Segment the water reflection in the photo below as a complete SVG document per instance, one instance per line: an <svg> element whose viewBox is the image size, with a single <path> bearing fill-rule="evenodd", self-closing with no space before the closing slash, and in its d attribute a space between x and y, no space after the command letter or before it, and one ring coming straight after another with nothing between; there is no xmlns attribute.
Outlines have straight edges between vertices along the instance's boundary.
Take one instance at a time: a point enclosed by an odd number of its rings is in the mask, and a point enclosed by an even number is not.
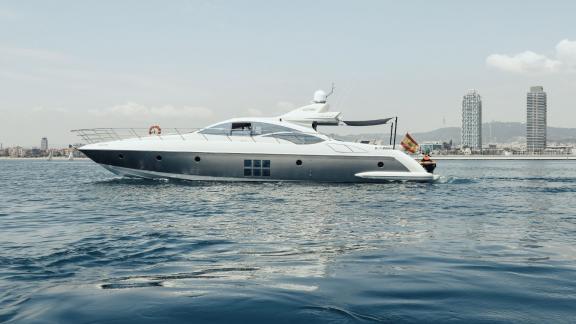
<svg viewBox="0 0 576 324"><path fill-rule="evenodd" d="M432 184L402 183L351 185L161 181L116 178L91 163L9 163L0 168L0 179L8 179L0 190L4 203L0 209L0 321L42 320L69 323L80 318L100 322L188 320L196 316L221 322L266 320L280 314L289 320L308 322L317 318L339 321L417 321L425 318L440 321L453 319L454 314L470 314L469 320L518 319L506 312L519 309L528 318L552 318L569 314L576 295L575 206L576 172L572 164L481 162L442 162L438 170L446 180ZM482 312L488 307L494 317ZM223 316L222 308L234 315Z"/></svg>

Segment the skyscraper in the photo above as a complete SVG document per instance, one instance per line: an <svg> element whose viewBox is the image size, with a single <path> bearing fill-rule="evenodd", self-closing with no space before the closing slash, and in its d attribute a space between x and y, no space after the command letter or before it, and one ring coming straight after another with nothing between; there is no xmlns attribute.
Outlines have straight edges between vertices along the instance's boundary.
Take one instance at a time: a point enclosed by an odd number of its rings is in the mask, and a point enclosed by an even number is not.
<svg viewBox="0 0 576 324"><path fill-rule="evenodd" d="M527 151L531 153L541 152L546 148L547 138L547 97L546 92L544 92L542 86L533 86L527 94L527 112L526 135Z"/></svg>
<svg viewBox="0 0 576 324"><path fill-rule="evenodd" d="M47 137L42 137L41 141L41 145L40 146L41 150L45 151L48 150L48 141Z"/></svg>
<svg viewBox="0 0 576 324"><path fill-rule="evenodd" d="M473 150L482 150L482 104L481 97L477 91L473 89L467 92L463 97L462 104L462 114L461 147L468 147Z"/></svg>

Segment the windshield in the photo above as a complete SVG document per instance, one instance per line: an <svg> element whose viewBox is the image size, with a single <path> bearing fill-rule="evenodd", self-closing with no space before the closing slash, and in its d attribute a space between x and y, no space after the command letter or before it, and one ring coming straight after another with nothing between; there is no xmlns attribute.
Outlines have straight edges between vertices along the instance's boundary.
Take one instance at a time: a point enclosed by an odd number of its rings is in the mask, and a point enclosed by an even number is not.
<svg viewBox="0 0 576 324"><path fill-rule="evenodd" d="M313 134L308 134L292 128L274 124L262 122L227 122L218 124L199 131L200 134L213 135L240 136L258 136L271 137L287 141L296 144L313 144L323 142L324 139Z"/></svg>
<svg viewBox="0 0 576 324"><path fill-rule="evenodd" d="M232 123L222 123L214 126L209 127L199 131L200 134L213 135L230 135Z"/></svg>
<svg viewBox="0 0 576 324"><path fill-rule="evenodd" d="M200 134L221 135L229 135L233 136L238 135L249 135L254 136L263 135L281 132L300 132L300 131L287 127L268 123L260 122L229 122L218 124L199 131Z"/></svg>

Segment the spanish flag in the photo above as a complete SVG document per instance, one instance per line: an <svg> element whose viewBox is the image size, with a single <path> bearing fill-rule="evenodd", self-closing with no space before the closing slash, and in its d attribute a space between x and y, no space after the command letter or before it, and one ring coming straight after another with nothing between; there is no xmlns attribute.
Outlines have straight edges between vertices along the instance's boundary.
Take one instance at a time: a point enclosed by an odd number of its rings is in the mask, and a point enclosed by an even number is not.
<svg viewBox="0 0 576 324"><path fill-rule="evenodd" d="M413 153L415 153L418 149L419 145L409 133L406 133L406 134L401 142L402 147L407 151Z"/></svg>

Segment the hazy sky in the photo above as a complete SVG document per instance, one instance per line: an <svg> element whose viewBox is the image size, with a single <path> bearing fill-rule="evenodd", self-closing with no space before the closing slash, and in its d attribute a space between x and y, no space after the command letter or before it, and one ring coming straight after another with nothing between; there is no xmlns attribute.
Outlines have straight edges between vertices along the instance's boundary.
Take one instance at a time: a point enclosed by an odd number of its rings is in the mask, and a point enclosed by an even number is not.
<svg viewBox="0 0 576 324"><path fill-rule="evenodd" d="M525 92L532 85L543 85L548 94L548 119L551 126L576 127L576 1L222 1L146 0L52 1L0 0L0 144L11 145L39 146L41 136L48 136L52 145L62 145L77 141L69 129L100 127L146 127L157 123L165 127L199 127L225 118L255 115L274 115L309 102L314 91L320 88L328 90L332 81L336 83L336 93L331 99L333 110L342 111L347 119L379 118L396 115L400 117L399 132L431 130L441 126L460 126L461 96L470 88L477 88L482 96L484 121L525 121Z"/></svg>

